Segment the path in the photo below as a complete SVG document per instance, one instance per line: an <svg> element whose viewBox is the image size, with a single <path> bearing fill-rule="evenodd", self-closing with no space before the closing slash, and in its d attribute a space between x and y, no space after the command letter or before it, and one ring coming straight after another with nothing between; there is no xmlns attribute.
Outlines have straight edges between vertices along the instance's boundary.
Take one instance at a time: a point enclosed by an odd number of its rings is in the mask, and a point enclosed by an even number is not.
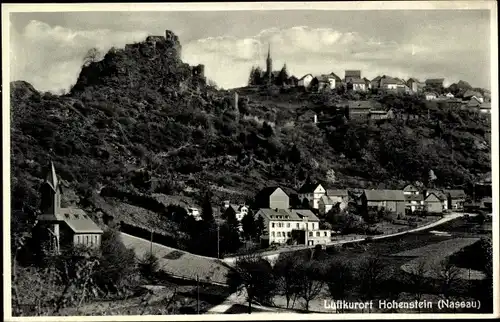
<svg viewBox="0 0 500 322"><path fill-rule="evenodd" d="M153 254L159 259L159 269L172 276L178 278L195 281L198 275L200 282L226 286L227 284L227 275L229 268L217 259L194 254L159 244L124 233L120 233L121 238L125 246L133 249L139 259L152 250Z"/></svg>

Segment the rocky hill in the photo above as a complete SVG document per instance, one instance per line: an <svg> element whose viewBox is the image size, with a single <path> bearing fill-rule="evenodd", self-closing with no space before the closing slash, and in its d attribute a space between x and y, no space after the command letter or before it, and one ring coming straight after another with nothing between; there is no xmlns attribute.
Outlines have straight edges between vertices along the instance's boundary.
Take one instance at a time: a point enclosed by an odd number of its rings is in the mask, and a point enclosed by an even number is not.
<svg viewBox="0 0 500 322"><path fill-rule="evenodd" d="M133 193L152 194L188 194L197 199L209 190L222 199L230 195L232 200L245 200L265 185L279 184L291 189L295 188L309 176L319 180L336 179L336 186L376 187L381 186L398 188L410 181L427 182L429 170L433 170L437 178L435 184L439 186L467 186L478 176L490 170L489 120L480 114L427 104L412 98L391 96L378 98L382 104L406 115L419 115L415 118L371 123L335 118L329 126L319 127L301 116L309 110L327 106L342 97L316 95L272 89L241 89L237 105L232 91L220 91L207 85L203 66L190 66L180 61L181 46L176 36L168 30L165 36L148 37L144 42L128 45L123 49L111 49L103 59L83 67L76 83L69 94L60 96L39 92L28 83L21 81L11 82L11 129L12 205L14 209L36 208L39 202L37 190L43 176L43 169L52 159L67 187L66 202L79 204L93 210L102 188L112 188Z"/></svg>

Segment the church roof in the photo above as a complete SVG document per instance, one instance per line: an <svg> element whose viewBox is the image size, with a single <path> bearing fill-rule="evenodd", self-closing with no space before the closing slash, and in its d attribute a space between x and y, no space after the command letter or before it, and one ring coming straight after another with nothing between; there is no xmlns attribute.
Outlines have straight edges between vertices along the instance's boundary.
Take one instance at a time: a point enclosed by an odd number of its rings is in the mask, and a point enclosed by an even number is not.
<svg viewBox="0 0 500 322"><path fill-rule="evenodd" d="M59 185L59 182L55 169L53 162L51 160L50 164L50 168L47 173L47 177L46 177L45 181L55 192Z"/></svg>

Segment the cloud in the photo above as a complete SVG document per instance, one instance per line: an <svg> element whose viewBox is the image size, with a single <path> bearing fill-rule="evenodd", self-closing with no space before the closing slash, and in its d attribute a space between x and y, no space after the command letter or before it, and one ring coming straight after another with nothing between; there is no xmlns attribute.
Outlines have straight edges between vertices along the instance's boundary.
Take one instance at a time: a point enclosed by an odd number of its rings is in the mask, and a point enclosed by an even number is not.
<svg viewBox="0 0 500 322"><path fill-rule="evenodd" d="M51 26L43 22L33 20L20 32L16 31L11 25L10 29L11 55L11 80L25 80L41 91L52 91L56 92L69 89L75 82L81 69L83 59L87 51L94 47L104 53L112 47L123 47L127 44L145 39L147 32L139 31L116 32L105 29L85 30L74 30L58 26Z"/></svg>
<svg viewBox="0 0 500 322"><path fill-rule="evenodd" d="M450 32L443 34L428 28L421 28L402 37L397 41L388 41L389 37L369 36L365 33L341 31L333 28L316 28L305 26L293 27L264 29L246 37L232 36L207 37L183 43L182 59L189 64L204 64L207 76L224 88L238 87L246 85L251 67L257 65L264 67L269 43L271 47L274 70L279 69L286 63L289 72L299 77L308 73L316 74L334 72L342 78L345 69L361 69L364 77L370 78L385 74L400 78L416 77L420 78L443 77L450 83L463 79L474 85L488 86L490 73L489 48L486 40L469 47L472 39L486 39L484 34L479 33L479 26L461 30L455 34ZM11 26L11 80L26 80L42 91L58 91L69 88L76 82L84 55L90 48L95 47L104 53L113 46L119 48L128 43L144 40L149 33L145 31L124 31L101 28L89 30L54 26L33 19L20 32Z"/></svg>
<svg viewBox="0 0 500 322"><path fill-rule="evenodd" d="M454 37L444 37L438 34L419 34L402 42L384 41L355 32L343 32L330 28L311 28L304 25L283 29L273 28L264 30L251 37L244 38L230 37L221 37L201 39L187 43L183 48L183 58L190 63L202 63L206 65L207 76L212 78L222 87L231 87L244 86L248 78L248 73L253 65L265 66L268 44L271 45L274 69L279 69L285 62L289 71L299 77L307 73L317 74L335 71L341 78L345 69L361 69L364 76L371 78L383 74L406 78L413 76L422 78L433 77L443 77L449 82L467 79L473 83L480 82L484 84L485 74L489 76L489 64L486 58L489 48L469 48ZM479 70L480 76L476 75L478 62L485 62L486 68Z"/></svg>

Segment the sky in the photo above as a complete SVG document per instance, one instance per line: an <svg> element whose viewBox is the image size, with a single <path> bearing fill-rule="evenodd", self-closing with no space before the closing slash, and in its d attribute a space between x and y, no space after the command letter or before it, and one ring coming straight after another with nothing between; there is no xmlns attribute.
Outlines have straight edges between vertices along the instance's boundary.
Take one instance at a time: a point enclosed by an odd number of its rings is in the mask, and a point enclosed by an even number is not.
<svg viewBox="0 0 500 322"><path fill-rule="evenodd" d="M285 63L290 74L300 77L308 73L315 75L333 72L343 78L345 69L360 69L363 77L371 79L380 74L403 78L416 77L422 80L429 78L445 78L445 85L464 79L474 86L490 88L490 14L488 10L372 10L338 11L326 10L263 11L95 12L38 12L10 13L10 79L28 81L38 90L56 92L67 90L76 82L85 53L94 46L104 53L112 47L122 48L127 44L143 40L149 35L163 35L167 29L178 35L182 46L182 59L191 65L204 64L206 76L225 89L246 85L251 66L264 67L268 46L270 44L274 70L279 70Z"/></svg>

